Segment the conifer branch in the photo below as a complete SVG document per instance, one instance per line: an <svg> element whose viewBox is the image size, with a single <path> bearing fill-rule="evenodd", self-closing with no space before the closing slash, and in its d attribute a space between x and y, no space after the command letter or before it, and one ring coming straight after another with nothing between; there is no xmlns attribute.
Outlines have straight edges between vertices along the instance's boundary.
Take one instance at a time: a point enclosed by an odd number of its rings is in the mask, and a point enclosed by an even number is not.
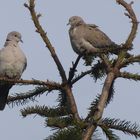
<svg viewBox="0 0 140 140"><path fill-rule="evenodd" d="M112 130L107 127L102 125L103 126L100 126L102 130L108 139L109 140L120 140L120 138L115 134L114 134Z"/></svg>
<svg viewBox="0 0 140 140"><path fill-rule="evenodd" d="M67 115L67 113L65 109L65 108L60 107L62 108L57 107L55 108L50 108L46 106L41 106L37 105L32 107L27 107L23 109L21 109L21 113L23 117L25 117L29 115L36 114L37 114L43 117L54 117Z"/></svg>
<svg viewBox="0 0 140 140"><path fill-rule="evenodd" d="M130 64L139 63L140 65L140 55L136 55L138 56L132 56L129 58L124 60L121 66L119 67L125 67Z"/></svg>
<svg viewBox="0 0 140 140"><path fill-rule="evenodd" d="M140 138L140 126L139 126L135 123L133 124L129 121L124 121L126 120L121 121L120 119L116 119L104 118L104 120L103 118L99 124L101 127L104 127L116 130L119 130L125 133L125 134L129 134L130 135L135 136L135 138Z"/></svg>
<svg viewBox="0 0 140 140"><path fill-rule="evenodd" d="M46 126L48 126L54 128L62 128L60 129L74 125L74 121L72 117L71 116L67 116L65 117L50 117L45 120L46 124L45 122Z"/></svg>
<svg viewBox="0 0 140 140"><path fill-rule="evenodd" d="M80 74L73 79L71 83L72 83L72 85L77 82L85 76L90 74L91 76L92 77L93 77L96 82L98 78L99 79L103 78L106 74L106 67L104 63L99 61L90 69L85 71L86 72L81 72L81 74Z"/></svg>
<svg viewBox="0 0 140 140"><path fill-rule="evenodd" d="M90 140L90 139L92 135L95 131L97 127L97 124L95 123L99 123L98 122L102 117L103 112L106 105L107 100L109 95L109 93L111 86L114 81L115 77L115 73L111 72L109 73L108 73L106 78L104 84L100 98L97 105L97 108L92 119L91 118L91 122L84 133L83 134L83 140ZM92 123L95 122L94 124Z"/></svg>
<svg viewBox="0 0 140 140"><path fill-rule="evenodd" d="M39 85L46 86L51 89L53 90L54 89L60 89L61 85L59 83L53 82L48 80L44 81L34 79L30 80L16 79L9 79L5 77L0 77L0 82L5 82L13 84L17 84L28 85Z"/></svg>
<svg viewBox="0 0 140 140"><path fill-rule="evenodd" d="M45 140L81 140L82 139L81 135L82 131L80 128L76 127L70 127L72 126L65 128L64 129L60 129L52 135L46 138ZM95 138L94 140L96 140Z"/></svg>
<svg viewBox="0 0 140 140"><path fill-rule="evenodd" d="M140 75L139 74L135 74L127 72L119 72L121 73L117 76L120 77L130 80L139 81L140 81Z"/></svg>
<svg viewBox="0 0 140 140"><path fill-rule="evenodd" d="M19 93L12 96L8 96L7 102L8 104L12 104L12 106L21 104L22 105L28 103L30 101L35 101L35 98L41 94L42 94L47 91L49 92L51 90L46 87L42 86L41 87L37 87L33 90L31 90L25 93Z"/></svg>
<svg viewBox="0 0 140 140"><path fill-rule="evenodd" d="M46 32L45 32L40 24L38 16L36 13L35 8L35 0L29 0L29 6L28 4L24 4L25 7L29 10L34 24L36 28L38 33L39 33L42 38L42 39L45 43L47 48L48 48L55 63L57 67L61 77L63 83L68 83L67 77L66 76L65 71L56 53L54 48L49 40L49 39L46 34ZM77 108L74 97L73 98L73 94L71 88L68 84L65 84L63 88L63 89L67 95L68 103L71 109L71 111L75 118L77 118L77 120L81 120L80 119Z"/></svg>

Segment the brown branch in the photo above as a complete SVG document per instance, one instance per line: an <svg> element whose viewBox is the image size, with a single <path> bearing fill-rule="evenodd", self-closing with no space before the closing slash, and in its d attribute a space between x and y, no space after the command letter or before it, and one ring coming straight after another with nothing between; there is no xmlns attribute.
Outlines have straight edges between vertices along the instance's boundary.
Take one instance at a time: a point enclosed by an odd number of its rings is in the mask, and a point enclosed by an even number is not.
<svg viewBox="0 0 140 140"><path fill-rule="evenodd" d="M107 98L108 100L109 91L113 81L114 81L115 77L115 74L112 72L108 73L108 74L105 81L102 91L97 107L97 112L96 110L93 117L93 121L98 122L101 118L106 104ZM84 134L83 135L83 140L90 140L90 139L93 134L93 133L95 130L97 126L95 123L94 126L92 121L87 128Z"/></svg>
<svg viewBox="0 0 140 140"><path fill-rule="evenodd" d="M44 81L38 80L32 79L34 80L28 80L18 79L20 80L16 79L10 79L2 77L0 77L0 81L3 82L5 82L13 84L17 84L32 85L41 85L46 86L51 89L60 89L61 87L62 86L58 83L49 81L50 80Z"/></svg>
<svg viewBox="0 0 140 140"><path fill-rule="evenodd" d="M47 80L48 81L32 80L19 80L11 79L1 78L0 76L0 81L14 84L21 84L30 85L28 84L32 85L30 84L35 85L42 85L47 86L48 90L59 90L61 89L65 90L65 91L67 95L68 100L72 113L77 120L79 121L80 119L77 108L73 95L73 94L70 87L67 84L65 85L62 84L61 86L60 84L55 82L51 82ZM27 99L27 98L31 97L30 93L29 95L25 96L27 95L23 96L25 97L21 96L10 98L9 98L8 102L19 100Z"/></svg>
<svg viewBox="0 0 140 140"><path fill-rule="evenodd" d="M105 108L109 93L110 89L111 86L115 79L115 73L111 72L109 73L108 73L104 83L101 95L98 103L97 108L97 110L99 111L95 112L94 116L94 120L99 120L102 116L104 108Z"/></svg>
<svg viewBox="0 0 140 140"><path fill-rule="evenodd" d="M40 35L45 43L47 48L48 48L56 64L58 69L63 82L62 86L61 86L65 91L67 95L68 100L70 107L72 113L77 120L81 120L80 119L77 108L74 97L73 98L73 94L70 87L69 86L67 82L67 78L63 67L58 57L57 58L57 54L56 54L54 49L47 36L45 31L43 29L39 22L38 17L36 14L35 9L35 0L29 0L29 5L25 4L23 5L27 8L28 8L32 17L32 19L36 28L37 28L37 31Z"/></svg>
<svg viewBox="0 0 140 140"><path fill-rule="evenodd" d="M71 112L76 120L79 122L81 120L78 112L76 103L73 95L71 87L67 84L64 86L63 85L63 90L66 92L67 96L68 106L69 104L68 108L70 108Z"/></svg>
<svg viewBox="0 0 140 140"><path fill-rule="evenodd" d="M132 63L137 62L139 63L140 61L140 55L136 55L138 56L134 56L127 59L126 62Z"/></svg>
<svg viewBox="0 0 140 140"><path fill-rule="evenodd" d="M138 23L137 18L134 11L133 10L132 5L133 3L132 2L129 4L123 0L116 0L117 3L122 5L126 10L128 13L126 14L125 15L129 17L130 19L131 17L132 22L132 26L131 31L124 45L125 47L129 49L130 48L132 47L132 43L136 35L138 27Z"/></svg>
<svg viewBox="0 0 140 140"><path fill-rule="evenodd" d="M40 35L45 43L47 48L48 48L50 52L52 57L56 64L58 69L63 82L66 82L67 80L65 72L63 67L56 53L55 54L55 50L54 48L49 40L49 39L46 34L46 33L43 29L41 25L40 26L39 18L35 11L35 0L29 0L29 5L25 4L23 5L27 8L28 8L32 17L33 22L35 26L37 29L37 31Z"/></svg>
<svg viewBox="0 0 140 140"><path fill-rule="evenodd" d="M131 31L128 37L123 46L127 49L129 49L129 51L132 47L132 43L136 35L138 27L138 23L137 18L133 10L132 5L133 3L132 2L129 4L123 0L116 0L116 2L124 7L128 13L126 14L124 14L130 18L132 22L132 26ZM116 63L116 68L119 69L126 66L124 63L124 56L125 58L127 54L127 50L125 50L121 52L120 51L119 56ZM131 55L130 57L132 57Z"/></svg>
<svg viewBox="0 0 140 140"><path fill-rule="evenodd" d="M140 55L136 55L138 56L133 56L129 58L124 60L120 66L121 67L131 64L136 63L140 63Z"/></svg>
<svg viewBox="0 0 140 140"><path fill-rule="evenodd" d="M120 72L118 76L118 77L127 79L131 80L140 81L140 75L139 74L135 74L127 72Z"/></svg>
<svg viewBox="0 0 140 140"><path fill-rule="evenodd" d="M115 78L117 73L117 76L119 76L118 74L119 72L120 66L122 62L124 57L126 56L126 51L128 50L124 50L122 54L120 51L119 57L115 66L108 74L104 84L100 98L97 106L97 110L95 112L93 116L93 122L98 122L101 118L104 110L105 104L107 100L109 93L109 92L111 85ZM129 4L127 3L123 0L115 0L119 3L117 4L121 4L128 12L129 13L124 15L127 15L130 19L131 17L132 23L132 28L130 33L124 45L122 45L128 49L130 49L132 47L132 43L136 35L137 30L138 26L138 22L135 14L131 6L133 4L131 3ZM97 126L96 123L92 124L93 123L90 123L85 132L84 134L83 132L83 140L90 140ZM122 76L125 78L129 78L131 77L133 79L138 80L139 76L135 74L136 75L133 75L129 73L120 73L120 76ZM110 68L108 61L101 56L102 59L108 68Z"/></svg>

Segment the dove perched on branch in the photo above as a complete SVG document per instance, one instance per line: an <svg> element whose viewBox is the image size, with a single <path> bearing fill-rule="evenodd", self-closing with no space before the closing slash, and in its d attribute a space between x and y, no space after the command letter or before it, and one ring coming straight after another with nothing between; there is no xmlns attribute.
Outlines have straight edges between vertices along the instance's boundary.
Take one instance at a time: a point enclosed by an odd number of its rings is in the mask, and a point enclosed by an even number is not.
<svg viewBox="0 0 140 140"><path fill-rule="evenodd" d="M86 24L82 18L78 16L73 16L71 17L70 17L68 25L70 25L71 26L69 30L69 34L72 47L74 51L78 54L84 54L82 53L89 54L95 54L97 51L97 49L100 49L113 46L118 47L118 45L113 42L106 34L99 29L97 28L99 27L93 24ZM118 53L116 52L112 52L116 54Z"/></svg>
<svg viewBox="0 0 140 140"><path fill-rule="evenodd" d="M7 38L4 46L0 51L0 77L3 77L11 79L20 79L21 76L26 67L27 63L26 57L20 48L18 44L20 42L22 42L21 35L19 32L13 31L7 35ZM0 110L3 110L5 107L7 99L8 94L10 89L13 85L14 84L3 82L1 80L0 85Z"/></svg>

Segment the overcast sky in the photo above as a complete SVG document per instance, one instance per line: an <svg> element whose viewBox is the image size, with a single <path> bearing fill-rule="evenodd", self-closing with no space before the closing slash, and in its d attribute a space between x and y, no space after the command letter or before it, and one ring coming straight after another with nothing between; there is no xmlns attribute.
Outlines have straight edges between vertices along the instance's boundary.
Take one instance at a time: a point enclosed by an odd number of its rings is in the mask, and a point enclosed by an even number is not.
<svg viewBox="0 0 140 140"><path fill-rule="evenodd" d="M47 32L48 37L55 48L58 55L67 73L71 65L71 62L75 60L77 55L73 51L71 47L68 35L68 31L69 27L66 25L70 16L76 15L81 16L87 23L91 23L96 24L115 42L119 44L124 42L126 39L130 30L131 25L130 21L124 14L124 8L116 4L116 0L88 0L90 1L82 0L68 0L70 1L63 0L59 1L53 0L36 0L36 10L40 13L42 13L42 16L40 20L44 28ZM16 0L12 1L6 0L1 0L0 9L0 14L1 20L0 25L0 44L2 48L8 32L15 30L19 31L22 35L24 43L21 46L26 55L28 60L28 64L27 68L22 77L24 79L29 79L33 78L43 80L47 79L56 81L60 81L60 77L56 67L49 53L39 35L35 32L35 28L31 20L29 11L22 5L29 0ZM23 119L19 110L26 106L22 106L12 108L7 106L3 112L0 112L0 139L5 140L27 140L31 139L36 140L41 140L53 132L48 128L44 128L44 118L37 116L32 115L27 117ZM119 118L123 120L126 119L135 122L140 123L140 112L139 108L140 104L140 89L139 82L130 81L121 79L118 79L115 84L115 94L113 102L105 109L104 116L105 117ZM101 92L102 85L104 81L98 81L95 83L88 77L75 84L73 88L74 95L77 103L79 112L82 117L86 116L87 110L91 101L92 101L97 94ZM57 105L56 98L57 100L57 93L52 93L48 95L44 94L41 98L37 98L38 102L27 104L30 105L41 104L45 104L51 106ZM25 92L29 90L35 88L31 86L26 86L22 87L16 86L9 92L12 94L21 92ZM140 54L140 29L134 42L134 54ZM135 10L137 16L140 22L140 0L136 0L133 6ZM128 70L136 73L140 73L139 69L140 65L134 65L130 66ZM121 133L118 133L122 140L131 140L136 138ZM79 73L84 69L83 64L82 60L78 67Z"/></svg>

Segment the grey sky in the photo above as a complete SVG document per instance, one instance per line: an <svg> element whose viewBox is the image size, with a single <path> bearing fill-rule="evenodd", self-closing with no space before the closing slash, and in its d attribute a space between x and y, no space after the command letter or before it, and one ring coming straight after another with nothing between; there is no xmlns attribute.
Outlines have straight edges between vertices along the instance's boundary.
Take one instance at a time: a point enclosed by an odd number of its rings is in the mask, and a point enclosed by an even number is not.
<svg viewBox="0 0 140 140"><path fill-rule="evenodd" d="M67 73L71 65L71 62L74 61L77 55L73 51L71 47L68 35L68 30L70 28L66 25L70 16L77 15L82 17L86 22L91 23L97 24L112 40L119 44L125 41L130 30L131 25L128 19L124 14L124 10L121 6L117 5L115 0L88 0L90 1L72 0L68 1L64 0L59 1L53 0L36 0L37 11L43 15L40 19L43 26L46 30L51 41L56 50L61 61L65 68ZM60 77L55 65L48 51L44 46L45 45L38 34L34 32L36 31L31 19L29 11L22 5L29 0L16 0L12 1L6 0L2 0L0 6L0 15L1 19L0 34L0 46L2 47L5 41L7 33L13 30L17 30L22 34L24 43L20 45L27 56L28 60L28 64L27 68L22 77L24 79L30 79L32 78L44 80L46 79L59 81ZM19 110L25 106L21 106L12 108L7 106L3 112L0 112L0 126L1 134L0 138L3 140L10 140L8 139L17 140L30 140L28 139L40 140L44 138L50 134L50 129L44 127L44 119L38 116L34 117L33 115L23 119L20 114ZM115 84L115 88L116 90L113 102L105 110L104 116L109 117L125 119L129 120L133 122L140 122L140 112L139 108L140 104L139 97L140 99L140 88L139 83L134 82L126 80L118 79ZM98 81L95 83L90 78L85 78L77 83L73 88L74 95L76 99L79 111L81 116L85 116L90 103L99 92L100 94L103 81ZM45 104L51 106L56 105L57 93L52 93L47 96L44 94L41 98L37 98L38 102L27 104L30 105L41 104ZM134 42L134 54L140 54L140 41L139 43L140 35L140 29ZM23 87L17 86L11 89L11 93L18 93L21 91L27 91L33 88L32 86L27 86ZM140 21L140 7L139 9L140 2L139 0L135 0L134 7L137 16ZM134 72L139 73L139 65L133 65L127 70ZM131 140L136 138L129 136L119 133L119 134L123 140L126 139ZM78 68L80 72L81 70L86 68L82 67L83 62L82 60Z"/></svg>

